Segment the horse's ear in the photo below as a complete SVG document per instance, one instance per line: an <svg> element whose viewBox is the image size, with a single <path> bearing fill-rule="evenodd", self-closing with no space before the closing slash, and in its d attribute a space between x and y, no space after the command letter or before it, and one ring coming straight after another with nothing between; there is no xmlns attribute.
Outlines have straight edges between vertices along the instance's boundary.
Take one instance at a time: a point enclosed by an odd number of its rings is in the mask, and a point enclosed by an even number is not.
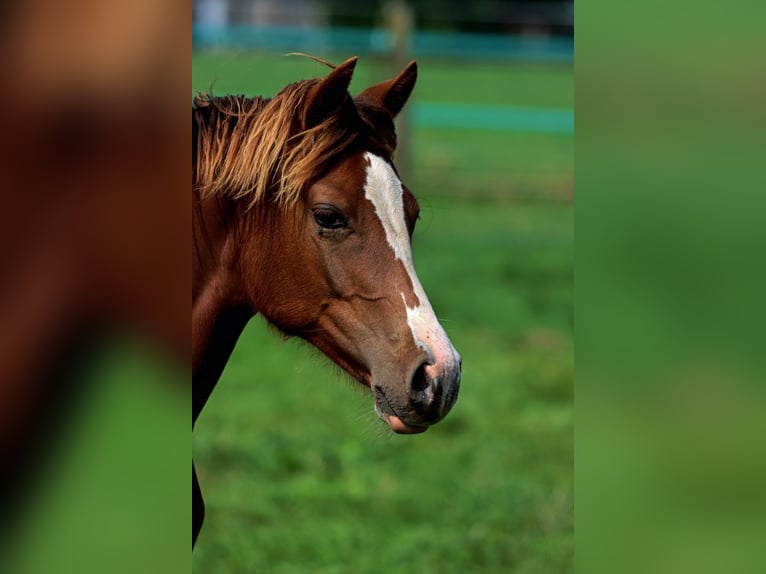
<svg viewBox="0 0 766 574"><path fill-rule="evenodd" d="M331 73L308 91L303 116L303 129L308 129L321 123L340 109L348 97L348 89L358 58L352 57L333 69Z"/></svg>
<svg viewBox="0 0 766 574"><path fill-rule="evenodd" d="M367 99L375 101L382 105L388 110L392 117L395 117L401 110L407 101L414 87L417 77L417 63L413 60L395 77L366 89L358 97L361 99Z"/></svg>

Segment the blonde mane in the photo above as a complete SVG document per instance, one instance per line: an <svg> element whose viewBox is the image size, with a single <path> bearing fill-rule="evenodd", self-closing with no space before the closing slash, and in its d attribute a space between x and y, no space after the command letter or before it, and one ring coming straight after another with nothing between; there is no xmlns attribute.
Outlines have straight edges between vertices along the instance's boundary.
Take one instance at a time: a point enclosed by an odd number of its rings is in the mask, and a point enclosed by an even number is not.
<svg viewBox="0 0 766 574"><path fill-rule="evenodd" d="M391 158L395 144L393 123L389 116L368 102L348 100L347 106L311 129L300 130L300 119L307 91L321 80L307 80L286 86L271 99L230 96L216 97L206 94L196 95L192 109L193 128L196 132L193 166L193 185L202 198L221 195L244 201L247 210L267 198L283 205L294 204L308 185L326 172L339 157L353 148L375 150Z"/></svg>

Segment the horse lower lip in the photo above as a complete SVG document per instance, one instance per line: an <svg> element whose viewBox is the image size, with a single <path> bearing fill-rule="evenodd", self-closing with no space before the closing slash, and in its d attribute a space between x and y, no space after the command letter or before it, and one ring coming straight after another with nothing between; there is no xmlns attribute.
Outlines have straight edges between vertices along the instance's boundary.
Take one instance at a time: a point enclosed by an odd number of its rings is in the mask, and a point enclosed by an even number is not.
<svg viewBox="0 0 766 574"><path fill-rule="evenodd" d="M385 415L385 420L392 430L398 434L415 434L424 432L429 428L424 426L414 426L404 423L398 416L392 415Z"/></svg>

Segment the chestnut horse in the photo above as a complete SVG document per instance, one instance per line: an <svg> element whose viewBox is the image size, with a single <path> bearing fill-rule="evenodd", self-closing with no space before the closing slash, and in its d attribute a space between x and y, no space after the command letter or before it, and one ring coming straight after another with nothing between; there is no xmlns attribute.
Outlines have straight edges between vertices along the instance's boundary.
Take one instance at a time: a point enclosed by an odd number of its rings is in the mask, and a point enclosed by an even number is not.
<svg viewBox="0 0 766 574"><path fill-rule="evenodd" d="M285 87L273 99L197 96L193 110L193 256L192 313L193 425L213 389L238 338L249 319L258 312L285 334L306 339L373 393L377 415L396 433L419 433L443 418L456 402L461 374L461 358L442 329L414 270L410 239L420 210L415 197L400 181L392 160L396 139L393 121L409 97L416 81L417 67L413 61L399 75L350 97L348 89L357 60L351 57L323 79L303 81ZM203 523L204 505L193 466L193 543Z"/></svg>

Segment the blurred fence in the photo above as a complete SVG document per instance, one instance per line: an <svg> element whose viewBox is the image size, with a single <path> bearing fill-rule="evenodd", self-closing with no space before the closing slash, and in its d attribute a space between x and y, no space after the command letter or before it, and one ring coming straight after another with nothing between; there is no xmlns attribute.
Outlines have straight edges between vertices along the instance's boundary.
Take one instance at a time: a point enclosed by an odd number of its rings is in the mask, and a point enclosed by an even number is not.
<svg viewBox="0 0 766 574"><path fill-rule="evenodd" d="M374 29L289 26L269 26L238 24L209 24L198 23L193 26L193 45L195 49L243 49L273 51L297 51L386 55L391 53L396 43L395 32L381 28ZM411 54L415 57L473 58L485 59L561 63L572 63L574 55L573 39L568 37L524 36L505 34L486 34L416 30L409 40Z"/></svg>
<svg viewBox="0 0 766 574"><path fill-rule="evenodd" d="M193 5L193 44L196 49L248 49L286 51L303 51L385 55L394 53L403 47L412 55L418 57L436 56L454 58L504 59L545 62L572 62L574 13L572 1L523 2L504 0L492 0L476 3L448 0L436 3L423 0L389 0L361 3L356 0L194 0Z"/></svg>
<svg viewBox="0 0 766 574"><path fill-rule="evenodd" d="M493 131L510 131L528 133L574 134L574 113L570 110L535 108L512 106L478 106L467 104L445 104L433 102L414 103L411 112L411 121L415 127L438 127Z"/></svg>
<svg viewBox="0 0 766 574"><path fill-rule="evenodd" d="M425 15L420 2L397 0L355 6L340 0L332 11L328 3L311 0L250 1L240 0L198 0L192 33L195 53L217 54L224 59L240 54L280 54L300 52L329 56L373 56L381 67L380 76L397 72L412 58L416 58L429 69L419 84L418 96L397 120L399 136L397 163L401 173L431 195L464 195L493 198L572 200L573 194L573 153L574 113L572 108L573 16L570 2L537 3L495 2L497 10L481 12L477 6L447 1Z"/></svg>

